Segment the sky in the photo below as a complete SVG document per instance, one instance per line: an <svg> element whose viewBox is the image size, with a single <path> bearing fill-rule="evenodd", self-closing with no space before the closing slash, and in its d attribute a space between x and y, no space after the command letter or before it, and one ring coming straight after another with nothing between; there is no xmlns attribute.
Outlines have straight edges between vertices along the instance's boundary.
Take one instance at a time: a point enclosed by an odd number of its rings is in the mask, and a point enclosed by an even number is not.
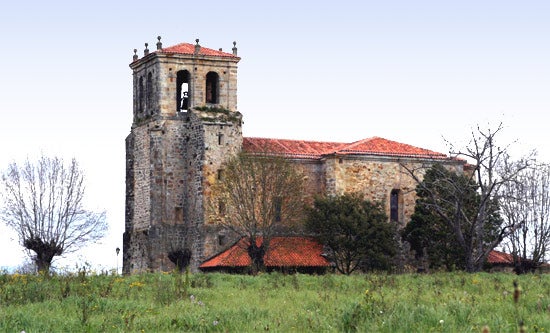
<svg viewBox="0 0 550 333"><path fill-rule="evenodd" d="M201 46L230 51L235 40L240 58L238 74L238 108L244 117L244 136L346 142L377 136L445 153L449 151L444 140L465 145L476 126L495 128L502 122L504 128L498 138L518 156L536 148L542 161L550 161L550 138L547 115L550 110L550 0L481 0L294 1L284 0L268 2L238 1L103 1L20 1L0 3L0 115L0 169L4 170L10 162L36 158L40 154L59 156L67 160L76 157L86 175L88 208L106 211L110 230L104 239L55 262L56 267L70 269L87 263L98 269L113 269L122 266L122 255L116 256L115 248L122 247L125 193L125 137L129 134L132 118L132 74L129 66L135 47L142 57L145 42L153 49L159 34L165 47L199 38ZM12 232L0 223L0 267L16 267L24 261L25 253Z"/></svg>

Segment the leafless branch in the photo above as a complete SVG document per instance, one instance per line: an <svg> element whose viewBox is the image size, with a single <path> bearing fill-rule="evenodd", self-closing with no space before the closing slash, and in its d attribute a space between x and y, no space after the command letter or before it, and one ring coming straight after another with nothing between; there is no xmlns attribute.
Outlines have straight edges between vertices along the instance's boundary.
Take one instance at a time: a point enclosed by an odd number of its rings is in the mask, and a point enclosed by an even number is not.
<svg viewBox="0 0 550 333"><path fill-rule="evenodd" d="M53 257L76 250L82 245L88 242L99 239L106 232L105 212L96 213L85 209L83 203L85 190L83 173L74 159L66 165L60 158L50 158L43 156L36 163L32 163L28 160L22 165L11 163L2 177L3 193L4 202L0 212L0 216L6 224L17 232L21 244L27 249L34 252L35 256L34 260L40 270L49 270Z"/></svg>

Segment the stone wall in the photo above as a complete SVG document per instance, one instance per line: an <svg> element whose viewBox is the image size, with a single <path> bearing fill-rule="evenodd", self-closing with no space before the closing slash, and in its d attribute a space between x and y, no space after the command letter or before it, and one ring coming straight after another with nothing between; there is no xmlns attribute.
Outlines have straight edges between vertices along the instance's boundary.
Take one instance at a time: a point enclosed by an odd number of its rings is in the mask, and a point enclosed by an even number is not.
<svg viewBox="0 0 550 333"><path fill-rule="evenodd" d="M375 202L382 202L388 217L390 216L390 195L393 189L399 192L399 214L398 222L402 226L408 223L414 211L416 200L416 182L404 166L408 168L417 170L417 176L421 180L426 169L436 161L428 159L399 158L380 156L344 156L327 159L325 163L326 189L326 194L360 193L364 194L365 198ZM446 166L452 170L460 171L462 163L458 161L447 161Z"/></svg>
<svg viewBox="0 0 550 333"><path fill-rule="evenodd" d="M191 110L190 115L190 126L202 132L196 134L196 142L189 145L188 150L198 158L189 174L194 173L193 189L188 194L189 200L194 201L191 210L194 216L190 218L189 236L193 243L193 267L198 267L203 260L213 255L225 245L225 241L220 241L220 236L226 240L232 237L209 220L209 209L217 205L216 199L212 198L210 188L217 180L225 162L240 152L242 145L242 119L240 113L235 112L228 115L223 112Z"/></svg>
<svg viewBox="0 0 550 333"><path fill-rule="evenodd" d="M150 265L149 256L148 228L149 226L149 169L147 164L149 149L149 142L146 128L141 129L133 132L126 138L126 203L125 230L123 237L123 273L128 274L134 272L139 272L148 269Z"/></svg>
<svg viewBox="0 0 550 333"><path fill-rule="evenodd" d="M201 121L190 111L188 117L189 121L187 126L186 141L186 172L185 176L186 182L186 186L184 194L185 208L185 215L186 225L188 232L186 235L186 246L191 252L191 267L198 267L197 263L202 256L202 251L204 238L201 232L201 227L204 223L203 210L203 202L204 198L203 191L203 173L202 171L205 151L204 140L204 130Z"/></svg>
<svg viewBox="0 0 550 333"><path fill-rule="evenodd" d="M139 230L148 228L150 221L150 214L149 210L150 206L150 164L149 160L150 148L149 150L150 141L147 127L136 128L130 136L127 142L131 140L132 161L126 174L133 180L133 184L129 184L133 193L133 198L132 207L133 211L131 228Z"/></svg>
<svg viewBox="0 0 550 333"><path fill-rule="evenodd" d="M390 193L394 190L399 190L400 194L400 206L399 221L401 225L408 223L411 215L414 211L415 201L415 192L416 184L414 180L406 171L402 166L403 161L398 159L382 157L375 157L353 158L334 158L327 161L326 166L327 184L330 184L329 193L335 194L350 193L355 192L364 194L366 199L376 202L382 202L388 216L390 216Z"/></svg>
<svg viewBox="0 0 550 333"><path fill-rule="evenodd" d="M304 177L304 188L305 202L312 204L315 196L324 194L326 190L325 185L325 169L323 161L312 159L304 159L300 160L296 159L291 161L298 169L298 171L302 173Z"/></svg>
<svg viewBox="0 0 550 333"><path fill-rule="evenodd" d="M153 118L134 128L127 139L126 229L123 247L125 260L132 263L123 269L132 271L159 268L158 257L166 255L166 246L158 241L163 233L163 225L183 225L183 188L184 162L182 153L184 149L182 128L186 124L180 119L158 119Z"/></svg>

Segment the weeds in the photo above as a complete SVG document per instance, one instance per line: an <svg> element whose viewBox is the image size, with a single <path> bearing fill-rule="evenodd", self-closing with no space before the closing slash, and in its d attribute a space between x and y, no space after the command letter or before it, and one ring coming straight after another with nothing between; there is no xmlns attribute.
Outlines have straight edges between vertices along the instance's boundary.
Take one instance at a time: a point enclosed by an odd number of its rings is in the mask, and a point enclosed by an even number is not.
<svg viewBox="0 0 550 333"><path fill-rule="evenodd" d="M266 329L273 331L370 332L550 332L550 276L546 275L466 274L461 273L425 275L356 275L352 276L328 275L323 276L271 274L251 276L216 274L147 274L124 277L101 274L97 275L85 268L74 274L59 275L46 278L38 275L0 274L0 332L66 331L161 332L184 331L214 332L259 331Z"/></svg>

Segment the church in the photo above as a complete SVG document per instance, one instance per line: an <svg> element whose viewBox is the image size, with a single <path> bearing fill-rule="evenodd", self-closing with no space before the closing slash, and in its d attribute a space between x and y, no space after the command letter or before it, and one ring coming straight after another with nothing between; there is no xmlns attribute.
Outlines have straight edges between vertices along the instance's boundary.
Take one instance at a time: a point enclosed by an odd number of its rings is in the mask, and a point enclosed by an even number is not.
<svg viewBox="0 0 550 333"><path fill-rule="evenodd" d="M266 151L288 159L303 171L306 181L305 195L341 194L347 192L362 192L367 199L384 203L389 222L405 226L414 210L416 182L405 172L404 167L426 167L438 162L457 172L464 172L465 162L440 153L379 137L370 137L350 143L242 137L243 116L237 109L237 72L239 59L235 41L231 53L200 46L198 38L194 43L183 43L164 48L159 36L155 51L150 51L147 43L141 57L135 52L130 66L133 76L133 120L130 133L126 139L126 191L125 230L123 238L123 274L150 271L168 271L174 269L175 263L170 258L171 253L187 253L191 271L197 271L207 260L211 269L216 261L212 259L227 252L235 242L233 236L210 220L205 208L211 195L210 188L220 174L225 162L240 151L252 153Z"/></svg>

